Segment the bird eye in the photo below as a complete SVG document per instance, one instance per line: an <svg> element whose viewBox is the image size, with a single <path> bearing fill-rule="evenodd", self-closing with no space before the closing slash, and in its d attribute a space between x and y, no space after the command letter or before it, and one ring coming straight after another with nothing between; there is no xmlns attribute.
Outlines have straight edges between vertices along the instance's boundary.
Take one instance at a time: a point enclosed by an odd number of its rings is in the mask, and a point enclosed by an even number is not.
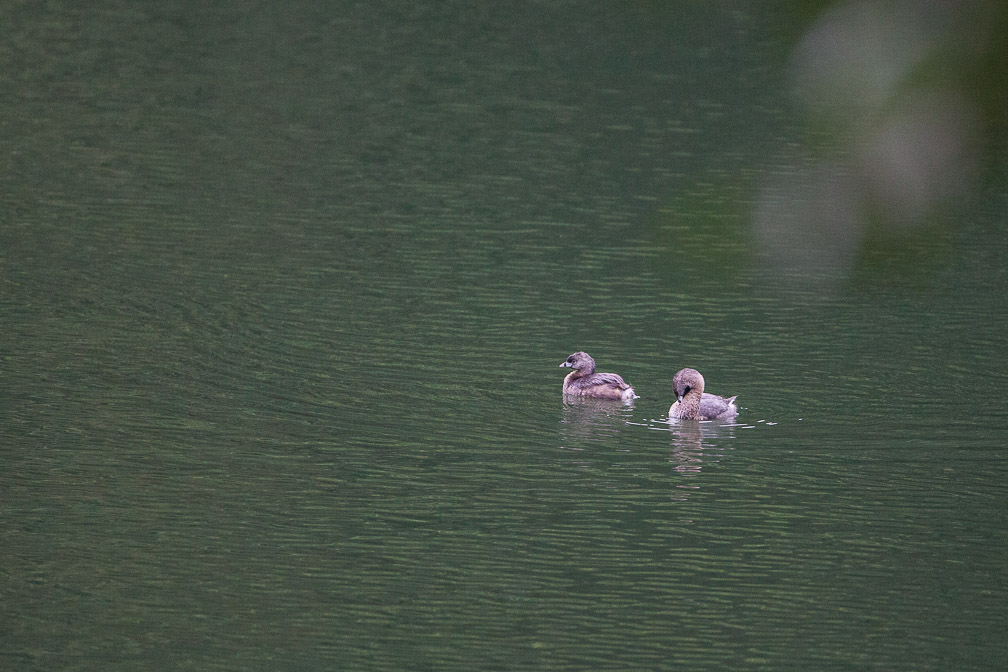
<svg viewBox="0 0 1008 672"><path fill-rule="evenodd" d="M567 360L568 363L572 363L574 362L574 358L573 356L569 356Z"/></svg>

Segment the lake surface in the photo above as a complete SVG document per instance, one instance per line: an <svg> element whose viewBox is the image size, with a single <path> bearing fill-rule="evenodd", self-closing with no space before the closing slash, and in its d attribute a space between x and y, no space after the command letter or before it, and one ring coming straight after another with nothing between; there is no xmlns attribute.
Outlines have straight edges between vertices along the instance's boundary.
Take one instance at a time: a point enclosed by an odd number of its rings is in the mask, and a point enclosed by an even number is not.
<svg viewBox="0 0 1008 672"><path fill-rule="evenodd" d="M766 669L991 670L1008 658L1008 310L1008 184L1002 132L975 137L974 179L941 203L923 197L844 227L862 166L793 98L793 53L817 16L723 6L549 4L525 6L295 3L274 8L224 2L209 9L178 4L78 9L10 3L0 14L9 34L0 81L3 218L0 224L0 491L2 495L0 666L4 669L371 669ZM703 371L711 392L740 395L737 424L668 422L673 373L686 365ZM633 384L641 397L630 405L561 399L562 360L580 349Z"/></svg>

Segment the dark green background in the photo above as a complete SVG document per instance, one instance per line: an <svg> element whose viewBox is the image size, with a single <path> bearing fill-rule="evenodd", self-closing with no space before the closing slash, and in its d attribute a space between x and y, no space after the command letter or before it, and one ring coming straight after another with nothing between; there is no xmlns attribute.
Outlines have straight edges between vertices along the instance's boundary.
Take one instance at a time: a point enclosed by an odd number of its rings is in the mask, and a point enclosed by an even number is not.
<svg viewBox="0 0 1008 672"><path fill-rule="evenodd" d="M971 82L983 123L971 187L907 227L869 213L867 228L844 255L797 268L763 241L754 222L768 189L813 164L844 165L846 141L793 97L792 54L819 11L716 3L187 3L11 3L0 10L5 37L0 52L0 502L0 667L7 669L543 669L770 669L991 670L1008 657L1007 411L1008 249L1003 120L983 52L942 77ZM686 365L702 370L713 393L741 395L738 426L667 424L673 372ZM562 404L560 361L582 348L637 387L636 405Z"/></svg>

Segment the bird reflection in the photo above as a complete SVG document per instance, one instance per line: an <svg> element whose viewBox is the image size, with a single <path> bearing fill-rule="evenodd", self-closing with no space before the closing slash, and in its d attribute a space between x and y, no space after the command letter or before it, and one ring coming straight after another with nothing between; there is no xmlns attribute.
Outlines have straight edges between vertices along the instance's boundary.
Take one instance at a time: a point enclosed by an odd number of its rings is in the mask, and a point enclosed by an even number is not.
<svg viewBox="0 0 1008 672"><path fill-rule="evenodd" d="M606 439L611 438L622 432L632 417L633 403L615 403L611 400L606 400L587 398L565 398L560 420L562 436L565 442Z"/></svg>
<svg viewBox="0 0 1008 672"><path fill-rule="evenodd" d="M672 451L668 461L674 465L675 471L687 475L695 476L700 474L704 462L711 463L719 461L723 439L733 439L735 425L716 422L699 422L687 420L683 421L672 419L669 424L672 441Z"/></svg>
<svg viewBox="0 0 1008 672"><path fill-rule="evenodd" d="M701 423L693 421L677 422L671 421L672 451L669 461L675 465L675 471L686 474L700 474L701 468L703 447Z"/></svg>

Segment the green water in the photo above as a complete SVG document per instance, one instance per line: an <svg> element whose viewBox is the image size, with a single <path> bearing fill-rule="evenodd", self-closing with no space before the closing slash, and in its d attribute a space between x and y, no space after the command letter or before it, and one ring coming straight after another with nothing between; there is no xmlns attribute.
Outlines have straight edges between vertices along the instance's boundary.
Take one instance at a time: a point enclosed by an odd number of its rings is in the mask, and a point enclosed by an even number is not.
<svg viewBox="0 0 1008 672"><path fill-rule="evenodd" d="M752 225L766 177L794 175L796 148L807 140L782 74L803 19L700 7L549 4L512 11L478 5L296 4L273 10L220 3L215 10L175 3L79 9L12 3L0 11L9 39L0 53L0 161L4 162L0 231L0 502L0 669L432 669L769 669L990 670L1008 657L1008 456L1007 189L1003 153L989 147L975 190L916 229L866 237L854 258L812 269L776 264ZM737 424L667 423L674 371L686 365L702 370L713 393L740 395ZM560 362L580 348L636 386L635 404L562 403Z"/></svg>

